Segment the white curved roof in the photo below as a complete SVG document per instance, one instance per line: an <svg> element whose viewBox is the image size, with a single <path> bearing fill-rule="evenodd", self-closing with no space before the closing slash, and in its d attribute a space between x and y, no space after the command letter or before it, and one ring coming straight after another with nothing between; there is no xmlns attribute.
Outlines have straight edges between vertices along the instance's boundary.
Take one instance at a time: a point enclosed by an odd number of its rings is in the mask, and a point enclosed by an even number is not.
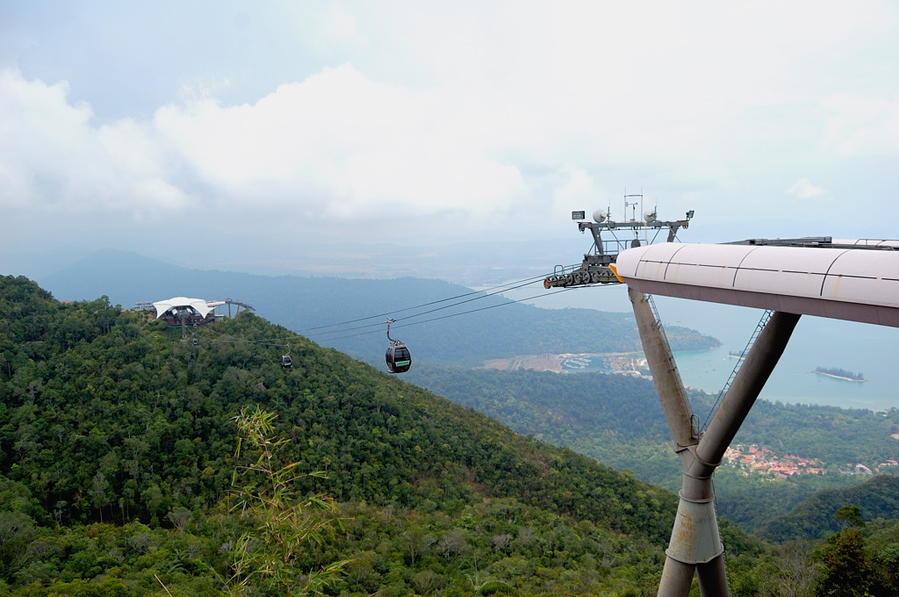
<svg viewBox="0 0 899 597"><path fill-rule="evenodd" d="M208 313L214 309L214 304L212 307L205 299L201 299L182 297L175 297L162 301L154 302L153 305L157 313L157 319L170 310L174 308L185 308L189 307L197 311L201 316L205 317Z"/></svg>
<svg viewBox="0 0 899 597"><path fill-rule="evenodd" d="M616 265L617 274L630 286L648 293L769 309L791 313L806 314L899 327L899 251L838 248L660 243L626 250L619 254Z"/></svg>

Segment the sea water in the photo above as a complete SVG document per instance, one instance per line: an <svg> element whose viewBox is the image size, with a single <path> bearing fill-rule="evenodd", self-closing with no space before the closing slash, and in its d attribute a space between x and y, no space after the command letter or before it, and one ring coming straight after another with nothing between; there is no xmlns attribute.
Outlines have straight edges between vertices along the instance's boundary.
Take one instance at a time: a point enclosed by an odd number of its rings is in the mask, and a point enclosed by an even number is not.
<svg viewBox="0 0 899 597"><path fill-rule="evenodd" d="M899 409L899 328L804 316L798 323L784 353L760 395L762 399L787 403L816 404L876 410ZM713 350L675 353L675 360L685 385L716 394L723 388L738 360L729 356L730 352L743 352L763 314L763 310L657 296L654 300L664 326L684 326L718 339L723 345ZM595 286L558 294L532 302L537 306L553 308L575 307L617 312L632 312L625 288L621 286ZM842 369L863 375L867 382L849 382L812 373L817 367ZM597 370L588 366L571 372Z"/></svg>
<svg viewBox="0 0 899 597"><path fill-rule="evenodd" d="M899 408L899 369L894 355L899 347L899 329L809 316L802 316L783 354L760 395L764 399L789 403L819 404L876 410ZM762 314L759 310L715 305L708 312L720 310L721 315L706 323L701 319L682 316L675 325L685 325L718 338L722 343L721 347L707 351L675 353L675 359L685 384L716 394L725 384L738 361L729 354L743 351ZM814 373L817 367L842 369L863 375L865 382L855 382L831 378ZM672 303L671 311L676 314L684 309Z"/></svg>

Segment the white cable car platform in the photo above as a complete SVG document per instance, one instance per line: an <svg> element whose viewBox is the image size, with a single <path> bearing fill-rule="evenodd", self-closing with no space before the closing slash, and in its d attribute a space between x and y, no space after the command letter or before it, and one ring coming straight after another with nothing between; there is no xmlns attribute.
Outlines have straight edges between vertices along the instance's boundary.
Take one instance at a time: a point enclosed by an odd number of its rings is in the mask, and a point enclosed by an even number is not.
<svg viewBox="0 0 899 597"><path fill-rule="evenodd" d="M755 240L731 244L696 244L662 243L629 249L619 253L615 267L617 276L630 287L645 293L766 309L795 314L804 314L895 327L899 327L899 241L834 241L827 237L779 241Z"/></svg>

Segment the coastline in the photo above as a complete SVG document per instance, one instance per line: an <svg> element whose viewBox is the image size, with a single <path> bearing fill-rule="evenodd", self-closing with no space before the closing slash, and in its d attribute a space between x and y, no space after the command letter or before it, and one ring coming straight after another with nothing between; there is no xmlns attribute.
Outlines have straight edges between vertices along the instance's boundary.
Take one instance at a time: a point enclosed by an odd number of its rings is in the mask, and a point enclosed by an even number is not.
<svg viewBox="0 0 899 597"><path fill-rule="evenodd" d="M605 361L606 366L615 374L636 375L641 375L640 368L646 368L645 358L641 352L615 352L611 353L571 353L532 355L517 355L511 358L499 359L492 359L485 362L478 368L508 371L521 370L549 371L561 374L573 373L577 370L564 367L563 362L571 360L601 358Z"/></svg>

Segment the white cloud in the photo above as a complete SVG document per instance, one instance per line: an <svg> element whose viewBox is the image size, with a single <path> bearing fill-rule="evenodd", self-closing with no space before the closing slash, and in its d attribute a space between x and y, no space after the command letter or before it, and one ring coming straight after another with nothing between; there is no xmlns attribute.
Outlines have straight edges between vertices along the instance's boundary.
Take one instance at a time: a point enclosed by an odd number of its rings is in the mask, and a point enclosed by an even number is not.
<svg viewBox="0 0 899 597"><path fill-rule="evenodd" d="M421 90L383 84L371 80L349 65L329 68L303 82L284 85L255 104L227 108L209 100L157 110L154 122L158 130L204 181L237 201L253 200L267 205L292 206L332 214L408 209L424 215L445 210L463 210L482 215L506 209L525 189L516 167L493 159L477 123L448 98L430 89Z"/></svg>
<svg viewBox="0 0 899 597"><path fill-rule="evenodd" d="M18 73L6 71L2 79L5 151L2 166L9 183L4 202L37 205L61 201L67 208L115 208L141 212L151 209L180 209L197 202L210 204L214 197L216 208L275 208L316 217L383 216L398 212L425 215L458 211L476 220L508 211L528 191L516 166L491 156L494 146L486 138L479 116L430 89L419 90L373 82L349 65L325 70L303 82L287 84L252 105L223 106L207 98L160 108L150 123L125 119L100 127L93 126L88 106L72 107L67 101L68 86L25 81ZM180 189L197 186L213 189L206 197ZM48 189L46 180L59 181Z"/></svg>
<svg viewBox="0 0 899 597"><path fill-rule="evenodd" d="M597 186L591 176L584 170L568 166L560 172L568 177L568 181L558 188L554 194L554 203L553 216L566 216L570 211L581 210L591 211L590 206L596 207L605 198L599 195Z"/></svg>
<svg viewBox="0 0 899 597"><path fill-rule="evenodd" d="M49 86L40 81L25 81L16 70L0 70L0 138L0 168L4 182L0 203L10 207L30 207L68 213L82 211L95 212L111 209L128 212L137 217L151 215L158 208L179 209L187 203L186 196L165 179L170 175L165 170L163 153L147 128L127 119L108 126L96 127L91 124L92 112L87 105L72 106L67 99L69 88L65 82Z"/></svg>
<svg viewBox="0 0 899 597"><path fill-rule="evenodd" d="M58 193L68 186L69 161L77 156L76 148L84 143L84 123L92 116L87 106L70 106L66 100L68 86L64 82L49 86L39 81L31 83L24 81L16 71L4 70L0 72L0 162L3 166L4 182L0 197L5 205L26 205L39 196L38 186L52 184Z"/></svg>
<svg viewBox="0 0 899 597"><path fill-rule="evenodd" d="M896 22L896 8L885 2L866 2L864 9L837 2L756 3L742 4L711 2L678 3L636 2L615 4L566 2L553 4L516 2L437 9L420 7L398 17L407 5L383 16L377 23L389 29L437 86L468 90L505 117L493 124L503 136L542 158L569 161L576 150L579 160L671 160L672 155L690 155L695 161L712 159L736 140L720 133L725 126L748 111L780 104L817 102L821 81L839 80L848 74L832 71L829 60L872 29L884 34L884 23ZM737 133L752 134L751 124Z"/></svg>
<svg viewBox="0 0 899 597"><path fill-rule="evenodd" d="M804 177L798 180L785 191L788 194L795 196L800 199L811 199L824 196L828 193L824 189L814 186L808 178Z"/></svg>
<svg viewBox="0 0 899 597"><path fill-rule="evenodd" d="M326 27L330 37L340 40L354 40L359 39L359 34L355 18L351 13L340 6L335 4L331 6L325 18L326 22ZM363 37L360 41L364 41Z"/></svg>
<svg viewBox="0 0 899 597"><path fill-rule="evenodd" d="M189 82L184 82L179 91L179 99L186 103L193 103L207 101L216 101L215 98L232 87L232 82L226 78L219 78L210 76L196 78Z"/></svg>
<svg viewBox="0 0 899 597"><path fill-rule="evenodd" d="M0 206L146 218L161 212L194 216L195 226L249 228L250 217L308 235L361 220L357 233L383 236L427 229L434 238L454 239L466 231L502 226L501 235L542 236L550 219L565 228L571 210L620 205L619 189L641 187L659 202L660 215L695 207L702 221L732 220L767 211L785 191L799 199L838 198L858 169L837 167L855 158L875 165L863 174L883 188L894 188L895 176L875 169L895 157L899 123L896 56L898 7L888 1L870 0L861 6L832 1L818 2L731 4L702 0L688 3L518 2L431 4L415 2L271 6L253 12L243 27L209 32L185 65L163 62L166 77L146 77L147 91L133 85L136 95L168 98L111 118L99 103L83 104L85 81L115 85L114 77L78 78L62 69L45 74L0 72ZM250 50L254 35L272 31L264 66ZM123 31L115 40L95 47L124 49L119 62L128 63ZM166 34L163 26L157 34L143 32L141 47Z"/></svg>
<svg viewBox="0 0 899 597"><path fill-rule="evenodd" d="M893 99L881 98L868 98L846 94L840 94L823 100L823 105L828 113L827 118L825 147L840 156L896 155L899 151L899 97Z"/></svg>

